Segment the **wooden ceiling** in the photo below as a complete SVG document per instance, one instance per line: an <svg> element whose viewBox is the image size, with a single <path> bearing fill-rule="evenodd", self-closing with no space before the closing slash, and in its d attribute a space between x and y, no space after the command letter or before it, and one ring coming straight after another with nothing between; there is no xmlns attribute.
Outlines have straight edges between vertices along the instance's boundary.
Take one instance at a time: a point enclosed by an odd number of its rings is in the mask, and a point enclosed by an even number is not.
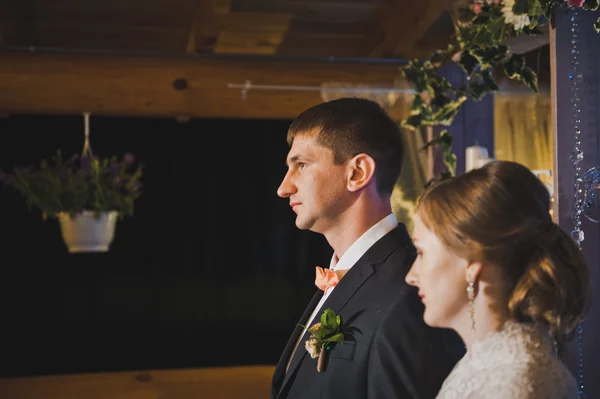
<svg viewBox="0 0 600 399"><path fill-rule="evenodd" d="M448 11L454 0L422 0L416 3L405 0L1 0L0 5L0 43L6 46L26 46L124 51L134 51L279 55L325 57L404 57L423 56L426 51L443 44L452 32L452 26Z"/></svg>
<svg viewBox="0 0 600 399"><path fill-rule="evenodd" d="M323 101L319 87L332 84L386 87L402 86L399 70L407 58L421 58L446 45L453 31L451 15L461 0L421 0L417 3L407 0L0 0L0 113L77 113L85 111L106 115L253 118L292 118L308 107ZM248 82L255 85L310 87L318 90L253 90L249 95L237 87Z"/></svg>

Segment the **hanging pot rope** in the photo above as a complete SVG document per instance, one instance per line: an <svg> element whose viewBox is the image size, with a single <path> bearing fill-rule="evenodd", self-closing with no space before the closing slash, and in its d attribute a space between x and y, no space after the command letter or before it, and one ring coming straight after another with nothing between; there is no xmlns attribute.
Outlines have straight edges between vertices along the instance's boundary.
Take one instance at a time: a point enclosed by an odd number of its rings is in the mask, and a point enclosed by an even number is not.
<svg viewBox="0 0 600 399"><path fill-rule="evenodd" d="M90 143L89 136L89 122L90 112L85 112L83 113L84 117L84 123L85 127L84 134L85 135L83 151L82 152L82 156L87 156L91 158L93 155Z"/></svg>

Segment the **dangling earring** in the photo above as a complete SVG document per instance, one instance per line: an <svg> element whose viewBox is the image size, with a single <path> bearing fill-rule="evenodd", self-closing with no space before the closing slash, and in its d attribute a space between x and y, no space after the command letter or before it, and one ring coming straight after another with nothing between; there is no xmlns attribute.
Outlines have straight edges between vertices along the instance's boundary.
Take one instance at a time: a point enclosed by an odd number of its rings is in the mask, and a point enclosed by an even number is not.
<svg viewBox="0 0 600 399"><path fill-rule="evenodd" d="M474 332L476 331L475 320L475 307L474 309L475 292L474 281L469 281L466 289L468 297L469 303L469 311L472 324L470 329Z"/></svg>

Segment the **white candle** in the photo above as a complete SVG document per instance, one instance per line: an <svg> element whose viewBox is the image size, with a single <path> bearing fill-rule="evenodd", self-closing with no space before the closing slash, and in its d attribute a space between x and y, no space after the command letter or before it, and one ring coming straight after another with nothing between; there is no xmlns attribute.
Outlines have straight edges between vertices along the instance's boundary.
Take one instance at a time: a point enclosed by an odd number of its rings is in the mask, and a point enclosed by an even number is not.
<svg viewBox="0 0 600 399"><path fill-rule="evenodd" d="M475 146L467 147L466 151L465 172L467 172L475 168L481 167L478 164L480 159L488 159L488 153L487 148L476 145Z"/></svg>
<svg viewBox="0 0 600 399"><path fill-rule="evenodd" d="M494 160L491 158L481 158L477 160L476 161L474 167L477 168L481 168L481 167Z"/></svg>

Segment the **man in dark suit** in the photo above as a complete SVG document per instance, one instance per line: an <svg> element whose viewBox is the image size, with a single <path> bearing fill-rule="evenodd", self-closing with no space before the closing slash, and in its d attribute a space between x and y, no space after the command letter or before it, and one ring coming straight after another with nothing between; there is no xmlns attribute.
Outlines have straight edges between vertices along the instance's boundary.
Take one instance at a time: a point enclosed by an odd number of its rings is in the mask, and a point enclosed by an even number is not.
<svg viewBox="0 0 600 399"><path fill-rule="evenodd" d="M400 173L403 157L403 144L398 126L377 103L357 98L343 98L315 106L303 112L291 125L288 132L289 153L287 159L288 170L278 190L278 195L289 200L296 217L296 227L323 234L335 252L326 270L317 268L316 284L320 287L298 323L290 338L274 372L271 390L271 399L324 398L330 399L377 398L434 398L442 383L462 353L450 350L449 344L455 337L449 331L429 328L423 321L423 305L415 289L407 285L404 279L415 257L415 251L405 227L397 222L390 205L391 193ZM327 364L323 371L317 372L317 359L313 359L305 346L310 337L307 328L318 322L325 309L331 309L341 317L344 342L327 351Z"/></svg>

